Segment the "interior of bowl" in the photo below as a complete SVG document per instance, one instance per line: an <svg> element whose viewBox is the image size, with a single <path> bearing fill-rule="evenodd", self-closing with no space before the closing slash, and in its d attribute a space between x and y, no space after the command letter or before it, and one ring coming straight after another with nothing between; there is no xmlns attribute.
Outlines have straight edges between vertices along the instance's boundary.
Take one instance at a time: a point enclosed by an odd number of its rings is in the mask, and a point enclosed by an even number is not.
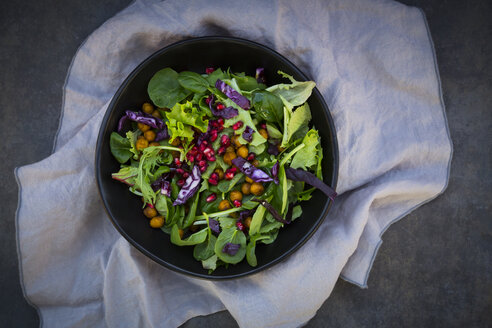
<svg viewBox="0 0 492 328"><path fill-rule="evenodd" d="M281 230L275 242L269 245L258 244L256 251L258 263L257 267L250 267L246 261L227 267L220 267L209 275L200 262L193 259L193 247L179 247L172 244L168 235L158 229L151 229L147 220L142 214L142 204L140 198L129 192L127 186L112 179L110 174L119 171L119 164L113 157L110 151L109 141L111 132L116 131L119 120L126 110L138 110L144 102L148 102L147 86L150 79L159 70L169 66L178 72L186 70L204 73L206 67L220 67L226 70L229 66L233 72L243 72L254 76L256 67L264 67L267 85L287 82L276 73L281 70L293 76L297 80L308 80L308 78L286 59L272 50L254 42L228 37L206 37L182 41L162 49L154 54L137 67L124 82L115 95L103 120L99 134L96 152L96 175L101 196L111 221L117 229L132 245L157 262L179 272L206 279L222 279L235 278L260 271L280 261L297 249L313 234L326 215L331 203L325 195L316 190L311 200L302 203L303 212L301 217ZM328 109L320 93L315 89L308 102L312 113L312 123L318 130L321 137L324 152L323 165L324 182L335 188L337 183L338 163L338 152L334 126Z"/></svg>

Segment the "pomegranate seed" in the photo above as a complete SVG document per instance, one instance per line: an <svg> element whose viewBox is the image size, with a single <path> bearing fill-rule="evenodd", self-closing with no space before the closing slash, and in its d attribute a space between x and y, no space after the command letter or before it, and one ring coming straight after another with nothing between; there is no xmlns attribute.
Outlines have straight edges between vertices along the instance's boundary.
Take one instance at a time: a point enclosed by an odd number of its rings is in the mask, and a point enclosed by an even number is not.
<svg viewBox="0 0 492 328"><path fill-rule="evenodd" d="M207 164L205 160L201 160L198 162L198 166L201 167L205 166Z"/></svg>
<svg viewBox="0 0 492 328"><path fill-rule="evenodd" d="M255 158L255 154L252 152L250 152L247 157L247 161L253 161Z"/></svg>
<svg viewBox="0 0 492 328"><path fill-rule="evenodd" d="M213 150L211 147L207 147L203 150L203 154L206 155L210 154L214 151Z"/></svg>
<svg viewBox="0 0 492 328"><path fill-rule="evenodd" d="M203 155L202 153L198 153L195 157L196 162L197 161L201 161L203 159Z"/></svg>
<svg viewBox="0 0 492 328"><path fill-rule="evenodd" d="M205 70L206 74L210 74L214 72L215 69L212 67L207 67Z"/></svg>
<svg viewBox="0 0 492 328"><path fill-rule="evenodd" d="M215 185L214 186L218 184L218 180L215 180L211 178L208 180L209 184Z"/></svg>
<svg viewBox="0 0 492 328"><path fill-rule="evenodd" d="M219 156L220 154L221 156L225 154L226 150L226 146L222 146L220 147L219 148L217 152Z"/></svg>
<svg viewBox="0 0 492 328"><path fill-rule="evenodd" d="M189 156L187 157L189 162L192 163L193 163L195 159L193 156Z"/></svg>
<svg viewBox="0 0 492 328"><path fill-rule="evenodd" d="M193 157L196 156L197 152L198 154L198 149L196 146L194 147L193 148L189 150L188 155L193 156Z"/></svg>
<svg viewBox="0 0 492 328"><path fill-rule="evenodd" d="M237 168L236 167L232 167L228 169L227 168L226 172L230 172L235 174L237 172Z"/></svg>
<svg viewBox="0 0 492 328"><path fill-rule="evenodd" d="M206 159L211 162L215 162L216 161L216 157L213 155L209 155L211 156Z"/></svg>
<svg viewBox="0 0 492 328"><path fill-rule="evenodd" d="M211 99L209 96L208 99L207 97L205 101L208 106L209 104L211 100Z"/></svg>
<svg viewBox="0 0 492 328"><path fill-rule="evenodd" d="M200 144L199 148L199 152L203 152L207 146L207 145L206 141L204 141Z"/></svg>
<svg viewBox="0 0 492 328"><path fill-rule="evenodd" d="M147 206L151 208L155 208L154 207L151 203L147 203Z"/></svg>
<svg viewBox="0 0 492 328"><path fill-rule="evenodd" d="M232 130L237 130L239 129L243 126L243 122L241 121L239 121L235 123L232 128L234 129Z"/></svg>
<svg viewBox="0 0 492 328"><path fill-rule="evenodd" d="M233 201L233 205L238 208L239 206L240 208L242 204L241 201L240 201L236 199L236 200Z"/></svg>
<svg viewBox="0 0 492 328"><path fill-rule="evenodd" d="M214 173L211 174L210 179L214 180L218 180L219 179L219 175L218 174L214 172Z"/></svg>
<svg viewBox="0 0 492 328"><path fill-rule="evenodd" d="M204 173L206 170L207 169L207 165L200 167L199 169L201 173Z"/></svg>
<svg viewBox="0 0 492 328"><path fill-rule="evenodd" d="M241 222L237 222L236 225L239 230L242 231L244 230L244 226Z"/></svg>
<svg viewBox="0 0 492 328"><path fill-rule="evenodd" d="M226 175L224 176L226 180L230 180L233 179L234 175L234 173L230 172L224 174Z"/></svg>
<svg viewBox="0 0 492 328"><path fill-rule="evenodd" d="M218 132L222 132L224 130L224 126L219 126L218 131Z"/></svg>
<svg viewBox="0 0 492 328"><path fill-rule="evenodd" d="M185 180L186 179L189 177L189 173L188 172L184 172L182 176Z"/></svg>
<svg viewBox="0 0 492 328"><path fill-rule="evenodd" d="M260 126L261 128L266 129L267 129L267 127L266 123L262 123Z"/></svg>
<svg viewBox="0 0 492 328"><path fill-rule="evenodd" d="M224 119L223 118L219 118L217 121L220 126L223 126L224 124Z"/></svg>
<svg viewBox="0 0 492 328"><path fill-rule="evenodd" d="M177 181L177 185L180 187L182 187L185 183L185 179L180 179Z"/></svg>
<svg viewBox="0 0 492 328"><path fill-rule="evenodd" d="M214 193L210 194L206 199L206 203L207 202L209 203L214 201L218 198L217 197L216 193Z"/></svg>
<svg viewBox="0 0 492 328"><path fill-rule="evenodd" d="M216 110L222 110L226 107L222 104L218 104L216 108L218 109Z"/></svg>
<svg viewBox="0 0 492 328"><path fill-rule="evenodd" d="M218 138L218 134L217 130L211 130L210 135L210 141L213 142Z"/></svg>
<svg viewBox="0 0 492 328"><path fill-rule="evenodd" d="M185 171L181 168L177 168L179 169L176 169L176 173L182 175L184 172Z"/></svg>
<svg viewBox="0 0 492 328"><path fill-rule="evenodd" d="M182 163L181 162L179 159L179 158L176 157L174 160L175 165L179 167L180 167Z"/></svg>
<svg viewBox="0 0 492 328"><path fill-rule="evenodd" d="M217 121L216 120L212 120L209 122L211 126L215 128L219 127L219 125Z"/></svg>
<svg viewBox="0 0 492 328"><path fill-rule="evenodd" d="M230 145L230 139L228 135L225 134L221 136L221 145L225 146L226 147Z"/></svg>

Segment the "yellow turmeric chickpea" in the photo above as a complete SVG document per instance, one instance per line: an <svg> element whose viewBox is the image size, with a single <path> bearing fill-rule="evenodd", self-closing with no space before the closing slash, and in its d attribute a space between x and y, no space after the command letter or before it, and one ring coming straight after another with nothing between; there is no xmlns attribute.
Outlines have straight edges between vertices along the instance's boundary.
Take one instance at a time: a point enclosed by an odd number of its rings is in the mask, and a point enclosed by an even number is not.
<svg viewBox="0 0 492 328"><path fill-rule="evenodd" d="M251 184L246 182L244 183L243 183L241 187L241 191L244 195L248 195L250 194Z"/></svg>
<svg viewBox="0 0 492 328"><path fill-rule="evenodd" d="M154 110L151 114L152 116L160 119L162 118L160 112L158 110Z"/></svg>
<svg viewBox="0 0 492 328"><path fill-rule="evenodd" d="M229 196L231 201L237 200L241 201L243 197L242 193L239 191L231 191Z"/></svg>
<svg viewBox="0 0 492 328"><path fill-rule="evenodd" d="M225 199L220 202L218 207L219 211L223 211L226 210L231 209L231 206L228 200Z"/></svg>
<svg viewBox="0 0 492 328"><path fill-rule="evenodd" d="M178 232L181 239L183 238L184 232L182 229L179 229Z"/></svg>
<svg viewBox="0 0 492 328"><path fill-rule="evenodd" d="M240 135L234 135L231 139L231 143L236 147L238 148L242 146L242 145L239 140Z"/></svg>
<svg viewBox="0 0 492 328"><path fill-rule="evenodd" d="M248 147L246 146L241 146L241 147L237 149L237 155L243 158L246 158L248 156L249 150L248 152Z"/></svg>
<svg viewBox="0 0 492 328"><path fill-rule="evenodd" d="M259 133L263 138L268 139L269 135L268 137L268 133L266 129L265 129L262 128L258 130Z"/></svg>
<svg viewBox="0 0 492 328"><path fill-rule="evenodd" d="M157 216L157 211L153 208L149 206L147 206L143 211L144 215L148 218L150 219L156 216Z"/></svg>
<svg viewBox="0 0 492 328"><path fill-rule="evenodd" d="M233 146L229 146L226 148L226 152L235 152L235 148Z"/></svg>
<svg viewBox="0 0 492 328"><path fill-rule="evenodd" d="M150 145L148 146L160 146L160 143L156 142L152 142L148 144Z"/></svg>
<svg viewBox="0 0 492 328"><path fill-rule="evenodd" d="M145 102L142 106L142 111L148 114L151 114L154 110L154 108L152 104Z"/></svg>
<svg viewBox="0 0 492 328"><path fill-rule="evenodd" d="M243 223L245 227L246 226L248 228L250 227L252 219L252 217L247 217L248 218L244 219Z"/></svg>
<svg viewBox="0 0 492 328"><path fill-rule="evenodd" d="M224 178L224 172L222 168L218 168L213 171L218 175L220 181L221 180Z"/></svg>
<svg viewBox="0 0 492 328"><path fill-rule="evenodd" d="M162 216L154 216L150 221L150 226L153 228L161 228L164 224L164 217Z"/></svg>
<svg viewBox="0 0 492 328"><path fill-rule="evenodd" d="M156 136L156 133L154 131L150 130L149 130L145 132L144 133L144 137L147 141L151 142L155 140Z"/></svg>
<svg viewBox="0 0 492 328"><path fill-rule="evenodd" d="M136 142L136 149L140 151L148 147L149 141L144 138L139 138Z"/></svg>
<svg viewBox="0 0 492 328"><path fill-rule="evenodd" d="M143 132L145 132L149 130L150 130L150 126L147 125L142 123L137 123L138 129Z"/></svg>
<svg viewBox="0 0 492 328"><path fill-rule="evenodd" d="M258 167L260 164L260 162L259 161L255 159L252 163L252 164L254 167Z"/></svg>
<svg viewBox="0 0 492 328"><path fill-rule="evenodd" d="M256 195L254 196L259 196L264 192L264 188L262 184L260 183L254 182L251 186L250 190L252 194Z"/></svg>
<svg viewBox="0 0 492 328"><path fill-rule="evenodd" d="M229 165L232 165L232 160L233 160L237 157L235 152L226 152L226 153L223 158L224 162Z"/></svg>
<svg viewBox="0 0 492 328"><path fill-rule="evenodd" d="M251 178L247 177L245 179L246 182L252 184L254 182Z"/></svg>
<svg viewBox="0 0 492 328"><path fill-rule="evenodd" d="M179 146L181 142L182 141L178 138L174 138L170 144L173 146Z"/></svg>

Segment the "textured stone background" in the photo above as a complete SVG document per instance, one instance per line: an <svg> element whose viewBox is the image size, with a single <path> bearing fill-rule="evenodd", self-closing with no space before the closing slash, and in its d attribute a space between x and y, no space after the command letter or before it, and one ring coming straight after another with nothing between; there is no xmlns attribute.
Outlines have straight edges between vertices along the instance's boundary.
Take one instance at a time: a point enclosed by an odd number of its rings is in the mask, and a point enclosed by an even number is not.
<svg viewBox="0 0 492 328"><path fill-rule="evenodd" d="M491 172L492 104L492 1L421 1L403 0L405 4L421 7L427 15L437 54L449 124L454 145L454 155L449 186L444 195L418 209L386 232L369 279L369 289L363 290L341 280L337 283L333 293L306 327L492 327L492 176ZM91 0L43 1L0 1L0 160L1 166L0 237L0 321L4 327L29 327L38 325L39 321L36 312L23 298L18 276L14 218L18 192L13 173L15 167L38 161L50 155L60 113L63 83L72 58L82 41L106 20L129 4L130 0ZM229 313L224 311L210 316L195 318L185 323L184 327L232 327L237 326Z"/></svg>

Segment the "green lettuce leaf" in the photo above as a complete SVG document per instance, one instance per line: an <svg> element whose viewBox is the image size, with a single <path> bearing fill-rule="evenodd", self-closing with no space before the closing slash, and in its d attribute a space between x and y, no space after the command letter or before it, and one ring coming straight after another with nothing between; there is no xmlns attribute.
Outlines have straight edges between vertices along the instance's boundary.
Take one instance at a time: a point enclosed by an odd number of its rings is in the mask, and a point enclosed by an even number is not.
<svg viewBox="0 0 492 328"><path fill-rule="evenodd" d="M311 114L309 106L306 102L305 104L299 107L294 111L293 111L291 115L285 115L288 116L287 121L284 116L284 132L281 146L286 147L292 137L297 131L302 129L306 129L311 118Z"/></svg>
<svg viewBox="0 0 492 328"><path fill-rule="evenodd" d="M305 136L302 142L305 146L298 151L294 156L290 165L290 167L295 168L301 168L305 170L313 168L318 162L318 154L319 138L318 131L312 128Z"/></svg>
<svg viewBox="0 0 492 328"><path fill-rule="evenodd" d="M147 90L150 98L155 105L162 108L171 108L178 102L184 99L192 92L182 87L178 81L178 73L170 68L166 68L159 71L153 76L149 82Z"/></svg>
<svg viewBox="0 0 492 328"><path fill-rule="evenodd" d="M195 233L191 235L187 238L182 240L179 234L179 229L177 225L172 226L171 237L171 242L176 245L181 246L190 246L199 244L204 242L206 239L208 235L208 230L207 228Z"/></svg>
<svg viewBox="0 0 492 328"><path fill-rule="evenodd" d="M268 91L280 97L284 103L285 106L291 111L295 106L299 106L305 103L310 96L313 90L316 85L315 82L311 81L300 82L295 80L293 77L281 71L278 71L279 74L291 81L291 84L280 84L274 85L266 89Z"/></svg>
<svg viewBox="0 0 492 328"><path fill-rule="evenodd" d="M194 132L192 128L194 127L203 132L206 132L208 127L208 119L203 119L204 115L200 110L193 106L192 102L187 101L187 102L183 104L177 103L172 107L171 111L165 113L168 120L166 123L170 132L171 137L171 141L178 137L186 138L192 141Z"/></svg>
<svg viewBox="0 0 492 328"><path fill-rule="evenodd" d="M111 152L117 161L122 164L128 161L132 156L132 152L130 151L131 145L130 141L128 139L121 136L116 132L112 132L110 136L110 148Z"/></svg>

